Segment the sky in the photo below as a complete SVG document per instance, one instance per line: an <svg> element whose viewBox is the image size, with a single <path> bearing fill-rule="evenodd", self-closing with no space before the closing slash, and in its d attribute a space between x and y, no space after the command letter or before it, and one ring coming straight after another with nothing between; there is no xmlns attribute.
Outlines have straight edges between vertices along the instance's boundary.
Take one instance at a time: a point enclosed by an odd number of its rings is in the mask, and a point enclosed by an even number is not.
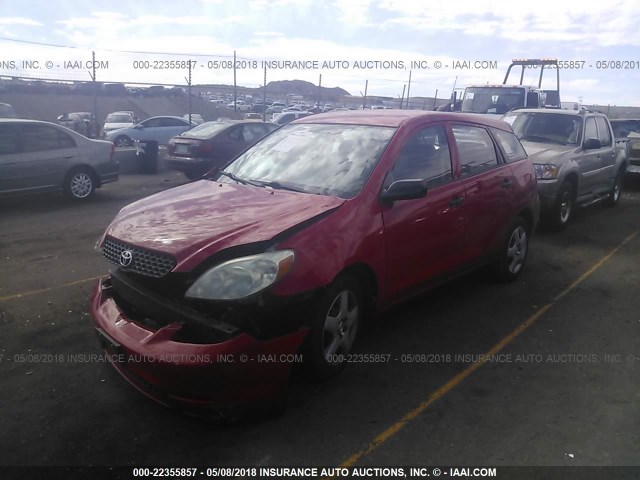
<svg viewBox="0 0 640 480"><path fill-rule="evenodd" d="M96 71L97 80L104 82L186 84L186 60L195 61L191 82L234 84L229 60L238 55L237 84L254 88L263 83L263 62L271 62L266 81L303 79L317 84L321 73L323 87L340 86L353 95L362 95L368 80L368 95L400 97L411 75L410 96L449 97L453 87L501 82L512 58L553 58L574 63L560 72L562 101L590 104L640 106L640 37L637 33L640 17L637 0L611 0L607 2L540 0L533 2L458 0L447 2L408 0L253 0L122 1L96 2L69 0L30 1L0 0L0 75L66 80L91 80L86 65L93 50L103 66ZM542 87L555 88L555 74L546 75ZM305 62L306 69L293 68L283 61ZM525 83L537 83L537 70L526 76ZM25 66L23 61L37 62L37 68ZM53 48L35 43L58 45Z"/></svg>

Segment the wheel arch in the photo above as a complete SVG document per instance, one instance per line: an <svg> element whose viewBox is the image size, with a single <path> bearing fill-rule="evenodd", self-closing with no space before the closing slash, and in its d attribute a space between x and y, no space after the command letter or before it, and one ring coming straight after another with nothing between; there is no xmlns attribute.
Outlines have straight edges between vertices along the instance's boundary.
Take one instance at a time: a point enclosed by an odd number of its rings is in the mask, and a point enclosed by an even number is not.
<svg viewBox="0 0 640 480"><path fill-rule="evenodd" d="M377 303L379 295L379 287L377 279L373 269L366 263L359 262L348 265L334 278L349 276L355 279L362 287L362 291L366 308L365 317L374 314L377 308Z"/></svg>
<svg viewBox="0 0 640 480"><path fill-rule="evenodd" d="M82 169L84 170L88 170L92 176L95 183L95 188L100 188L102 185L101 179L94 167L88 164L84 163L79 163L81 164L76 164L71 167L65 172L64 179L64 183L66 183L68 178L74 171Z"/></svg>

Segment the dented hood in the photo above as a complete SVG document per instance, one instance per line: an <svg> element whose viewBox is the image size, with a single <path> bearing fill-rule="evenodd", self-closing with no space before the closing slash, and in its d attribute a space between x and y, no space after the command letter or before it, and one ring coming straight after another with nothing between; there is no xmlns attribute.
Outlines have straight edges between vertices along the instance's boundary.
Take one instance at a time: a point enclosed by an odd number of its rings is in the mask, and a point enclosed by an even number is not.
<svg viewBox="0 0 640 480"><path fill-rule="evenodd" d="M220 183L207 180L202 180L156 194L133 203L123 208L104 234L137 246L171 254L178 262L176 270L193 266L191 260L201 261L208 256L223 249L239 245L269 240L286 230L314 217L340 206L345 200L339 198L243 185Z"/></svg>

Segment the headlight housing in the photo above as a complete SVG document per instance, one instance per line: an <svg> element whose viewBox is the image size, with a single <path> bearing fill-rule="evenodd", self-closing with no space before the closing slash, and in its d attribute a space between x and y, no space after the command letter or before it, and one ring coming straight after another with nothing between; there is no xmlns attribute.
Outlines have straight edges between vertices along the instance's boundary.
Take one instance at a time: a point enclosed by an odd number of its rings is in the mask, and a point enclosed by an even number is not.
<svg viewBox="0 0 640 480"><path fill-rule="evenodd" d="M549 179L553 179L557 178L559 169L557 165L553 164L537 164L533 164L537 179L541 179L544 180Z"/></svg>
<svg viewBox="0 0 640 480"><path fill-rule="evenodd" d="M189 298L211 300L236 300L248 297L265 289L275 283L284 276L293 268L295 253L291 250L281 250L229 260L212 268L199 277L186 292L185 296Z"/></svg>

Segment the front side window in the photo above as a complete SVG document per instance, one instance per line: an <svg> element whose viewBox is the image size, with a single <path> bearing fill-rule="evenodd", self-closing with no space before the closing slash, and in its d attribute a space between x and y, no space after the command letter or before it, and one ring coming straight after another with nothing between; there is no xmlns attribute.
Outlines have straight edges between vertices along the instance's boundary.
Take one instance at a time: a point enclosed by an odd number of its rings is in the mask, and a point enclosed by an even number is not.
<svg viewBox="0 0 640 480"><path fill-rule="evenodd" d="M459 160L461 167L461 177L467 177L476 175L494 168L498 166L498 160L493 142L489 134L484 128L460 125L457 125L452 127L457 148Z"/></svg>
<svg viewBox="0 0 640 480"><path fill-rule="evenodd" d="M596 118L590 117L585 120L585 129L584 140L594 139L598 139L598 134L595 119Z"/></svg>
<svg viewBox="0 0 640 480"><path fill-rule="evenodd" d="M607 146L611 146L612 142L612 139L608 123L604 117L595 117L597 127L598 131L598 138L600 142L603 147Z"/></svg>
<svg viewBox="0 0 640 480"><path fill-rule="evenodd" d="M434 187L448 183L453 178L452 173L451 160L446 131L443 126L432 126L420 130L411 136L404 145L394 165L385 182L384 187L388 186L394 181L406 179L417 179L426 181L428 187Z"/></svg>
<svg viewBox="0 0 640 480"><path fill-rule="evenodd" d="M264 138L225 168L223 172L237 177L242 181L262 186L268 186L342 198L352 198L361 191L379 161L381 156L396 130L395 128L375 126L331 124L288 124ZM236 181L222 174L215 177L217 181L232 183Z"/></svg>

